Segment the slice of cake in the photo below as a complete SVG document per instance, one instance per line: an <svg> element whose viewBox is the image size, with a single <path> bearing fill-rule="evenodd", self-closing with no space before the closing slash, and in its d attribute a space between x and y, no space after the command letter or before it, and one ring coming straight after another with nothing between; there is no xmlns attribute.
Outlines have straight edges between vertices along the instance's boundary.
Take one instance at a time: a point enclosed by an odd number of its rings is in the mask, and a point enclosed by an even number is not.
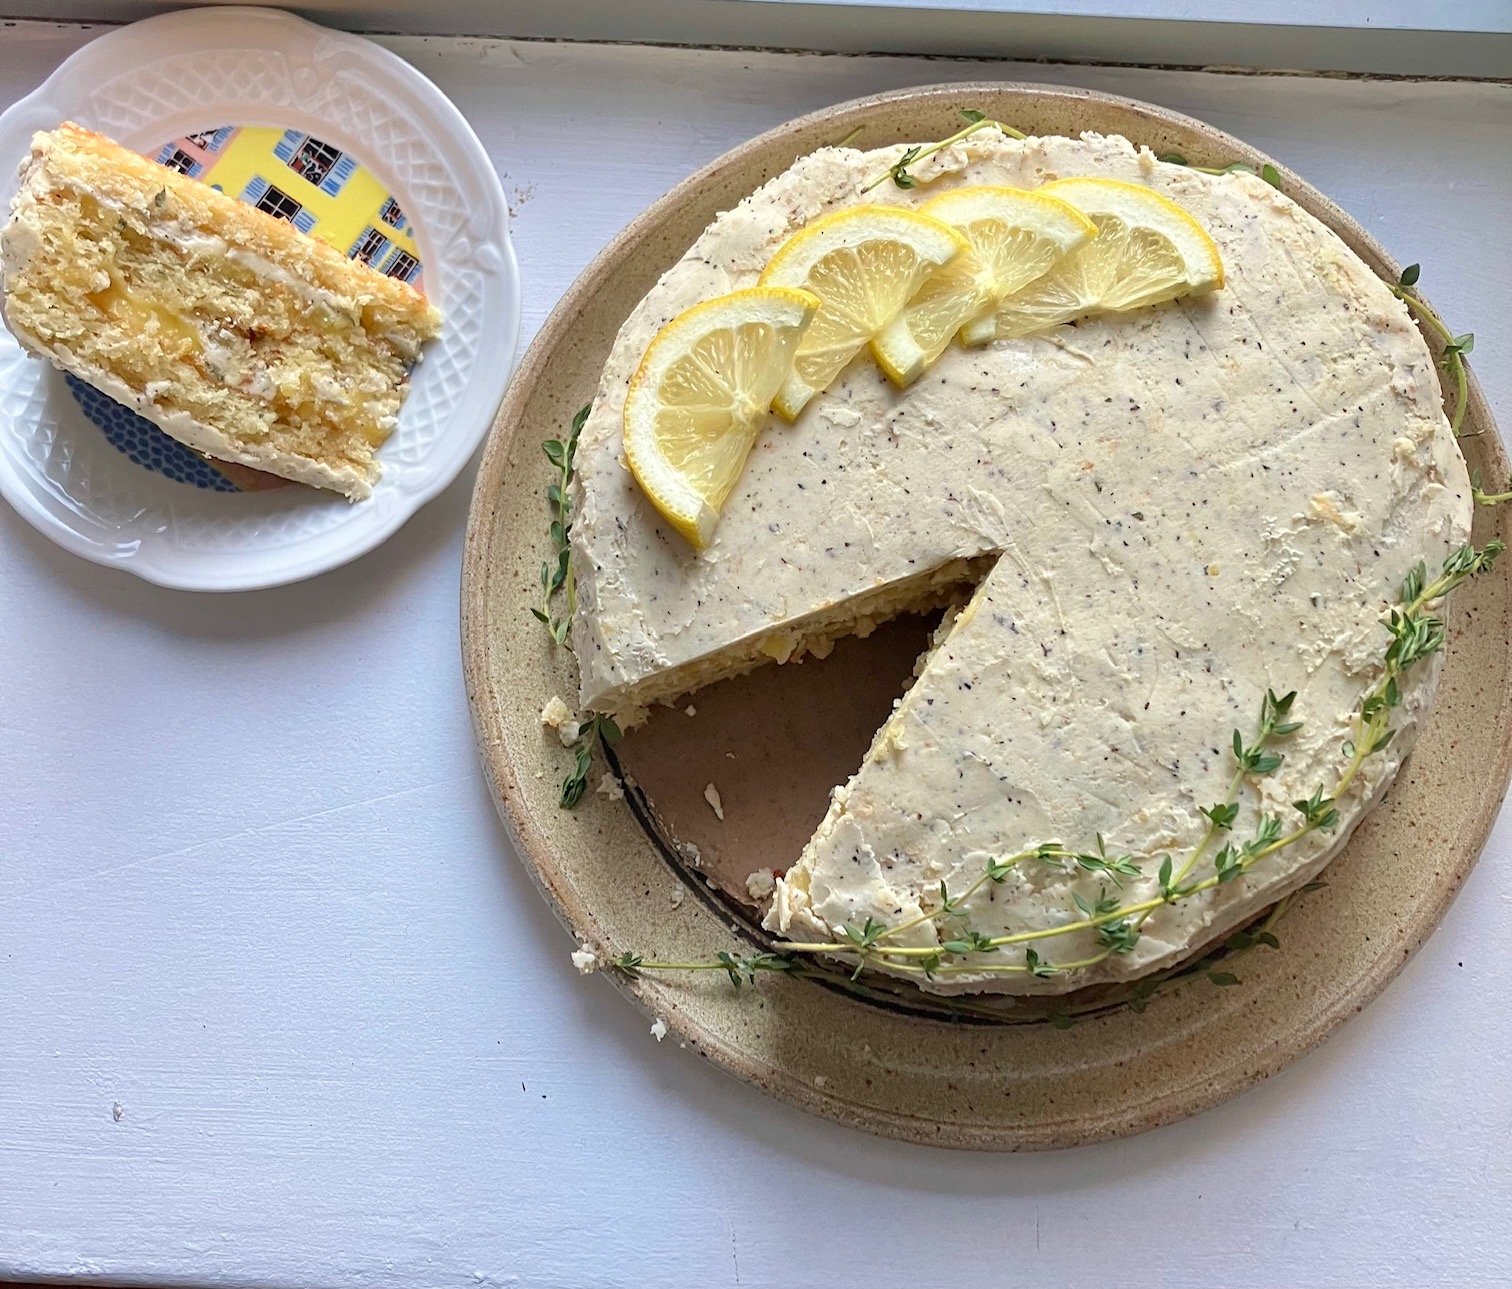
<svg viewBox="0 0 1512 1289"><path fill-rule="evenodd" d="M0 314L22 345L141 414L187 446L209 456L363 499L381 472L374 453L393 431L407 389L409 368L440 327L440 314L411 285L383 275L283 222L70 122L36 135L0 246L3 281Z"/></svg>
<svg viewBox="0 0 1512 1289"><path fill-rule="evenodd" d="M1391 782L1434 695L1437 659L1404 676L1393 721L1399 735L1339 788L1358 735L1350 716L1383 675L1384 617L1420 559L1433 571L1468 535L1472 506L1467 470L1442 412L1433 357L1401 302L1330 230L1256 176L1198 174L1113 137L1007 139L989 129L930 158L912 189L872 184L903 152L826 148L802 159L710 226L621 328L577 448L572 532L582 706L635 722L646 704L858 629L964 579L979 584L801 855L770 855L779 878L766 925L792 943L828 943L866 927L906 928L894 942L951 959L932 977L906 976L933 991L1059 992L1171 967L1315 876ZM913 208L965 184L1032 188L1073 175L1142 184L1186 209L1214 239L1227 275L1223 291L970 349L952 344L914 385L896 389L863 354L790 425L761 434L706 549L696 551L664 522L624 466L620 422L630 376L660 325L701 300L750 286L787 237L824 213L877 201ZM1268 692L1296 695L1273 772L1243 780L1217 840L1202 844L1235 773L1233 732L1252 739ZM1331 825L1215 879L1224 845L1246 846L1316 792L1338 797ZM987 866L1054 839L1086 855L1087 863L1029 860L986 882ZM1181 873L1190 857L1207 887L1163 905L1162 860ZM1091 923L1106 902L1157 906L1117 929ZM969 929L973 936L1023 938L987 955L949 949Z"/></svg>

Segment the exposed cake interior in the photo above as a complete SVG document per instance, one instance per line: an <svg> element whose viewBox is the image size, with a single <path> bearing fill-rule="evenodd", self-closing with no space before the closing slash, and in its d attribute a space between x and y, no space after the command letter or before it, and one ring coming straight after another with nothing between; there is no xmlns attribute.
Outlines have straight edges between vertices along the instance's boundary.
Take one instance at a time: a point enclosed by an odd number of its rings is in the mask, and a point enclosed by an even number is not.
<svg viewBox="0 0 1512 1289"><path fill-rule="evenodd" d="M6 240L6 321L20 339L64 368L141 411L174 436L209 454L360 496L377 473L373 453L392 432L420 344L438 330L439 316L417 293L323 247L312 251L289 226L76 128L39 137Z"/></svg>
<svg viewBox="0 0 1512 1289"><path fill-rule="evenodd" d="M644 719L647 708L659 703L671 703L717 682L747 673L763 664L801 661L805 656L827 657L836 641L851 636L866 638L881 624L907 613L925 613L964 604L993 563L995 557L957 558L927 572L862 593L775 628L743 639L725 649L649 678L608 698L603 706L616 714L622 725L634 726Z"/></svg>

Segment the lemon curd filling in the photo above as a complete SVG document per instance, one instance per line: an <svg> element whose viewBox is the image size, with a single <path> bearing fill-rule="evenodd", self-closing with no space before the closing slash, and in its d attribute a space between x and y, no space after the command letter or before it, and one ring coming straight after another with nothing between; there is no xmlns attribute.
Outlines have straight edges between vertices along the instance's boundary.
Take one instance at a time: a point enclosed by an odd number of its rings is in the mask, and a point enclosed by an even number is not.
<svg viewBox="0 0 1512 1289"><path fill-rule="evenodd" d="M349 260L282 223L74 126L36 139L33 158L4 234L4 318L23 344L132 407L187 444L211 455L362 498L380 472L373 453L392 432L407 388L409 367L440 318L416 291Z"/></svg>

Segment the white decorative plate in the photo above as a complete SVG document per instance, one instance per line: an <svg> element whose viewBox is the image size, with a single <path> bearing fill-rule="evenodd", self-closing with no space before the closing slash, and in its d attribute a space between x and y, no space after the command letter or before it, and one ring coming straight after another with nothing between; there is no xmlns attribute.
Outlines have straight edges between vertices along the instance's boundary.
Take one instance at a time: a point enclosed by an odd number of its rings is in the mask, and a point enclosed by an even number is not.
<svg viewBox="0 0 1512 1289"><path fill-rule="evenodd" d="M234 127L277 127L291 196L254 175L233 194L254 201L271 186L294 223L321 237L320 220L297 212L320 203L311 176L330 194L355 172L382 201L382 211L343 248L384 270L417 281L423 263L424 288L446 316L443 332L416 368L396 432L378 453L384 472L370 500L353 505L338 496L299 486L266 487L248 472L210 468L169 439L33 358L0 328L0 492L32 524L69 550L168 586L200 590L239 590L289 583L333 568L376 547L457 476L491 425L513 363L519 328L519 287L502 187L487 155L463 117L436 87L402 60L368 40L322 28L280 11L237 7L181 11L109 32L72 56L39 89L0 115L0 212L8 205L32 134L71 119L147 154L166 157L187 138L205 147L174 155L177 168L194 175Z"/></svg>

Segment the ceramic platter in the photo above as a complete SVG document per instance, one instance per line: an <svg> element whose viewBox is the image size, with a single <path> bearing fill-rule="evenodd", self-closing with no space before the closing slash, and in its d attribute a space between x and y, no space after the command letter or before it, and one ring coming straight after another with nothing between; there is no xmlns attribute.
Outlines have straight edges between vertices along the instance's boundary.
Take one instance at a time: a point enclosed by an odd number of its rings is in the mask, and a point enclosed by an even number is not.
<svg viewBox="0 0 1512 1289"><path fill-rule="evenodd" d="M973 107L1034 134L1113 132L1203 165L1270 159L1204 124L1130 99L1024 84L985 83L925 87L841 105L787 124L728 153L656 202L598 257L556 307L514 378L487 446L469 520L463 586L464 657L476 734L500 812L544 894L574 935L604 958L631 950L670 960L703 960L766 943L743 896L743 876L761 864L790 864L823 814L830 787L851 774L909 672L929 624L905 618L864 641L845 642L825 661L764 670L695 695L696 716L668 708L625 739L617 755L637 786L624 801L590 790L575 812L557 806L569 755L538 719L550 696L576 694L576 666L529 614L548 547L543 440L562 435L574 411L590 400L617 329L634 305L710 221L801 155L860 129L860 146L941 138L959 127L958 109ZM765 1091L815 1113L887 1136L963 1148L1001 1150L1063 1147L1137 1132L1204 1110L1296 1060L1382 989L1438 922L1482 848L1507 784L1512 727L1512 559L1456 594L1438 704L1387 801L1368 817L1326 872L1327 887L1299 899L1281 924L1281 948L1245 952L1225 988L1200 973L1169 982L1133 1010L1112 993L1072 995L1052 1017L1040 1003L962 1011L912 992L858 996L826 981L774 975L736 993L721 972L614 977L618 987L690 1048ZM1315 190L1282 169L1282 189L1332 228L1376 271L1394 282L1400 269L1358 225ZM1505 477L1508 463L1484 402L1472 386L1465 451L1489 479ZM1510 537L1503 511L1478 513L1474 540ZM726 819L718 821L701 796L705 783L718 784Z"/></svg>
<svg viewBox="0 0 1512 1289"><path fill-rule="evenodd" d="M353 505L340 496L201 458L146 421L29 355L0 327L0 493L33 525L68 550L163 585L194 590L233 591L284 584L330 570L378 546L458 475L486 433L502 394L518 335L519 291L503 190L486 153L461 115L436 87L395 55L368 40L321 28L278 10L225 7L174 12L107 32L74 54L36 90L0 115L0 211L7 209L33 134L70 119L268 211L379 270L419 284L445 313L443 334L425 350L393 435L378 453L384 472L370 499Z"/></svg>

